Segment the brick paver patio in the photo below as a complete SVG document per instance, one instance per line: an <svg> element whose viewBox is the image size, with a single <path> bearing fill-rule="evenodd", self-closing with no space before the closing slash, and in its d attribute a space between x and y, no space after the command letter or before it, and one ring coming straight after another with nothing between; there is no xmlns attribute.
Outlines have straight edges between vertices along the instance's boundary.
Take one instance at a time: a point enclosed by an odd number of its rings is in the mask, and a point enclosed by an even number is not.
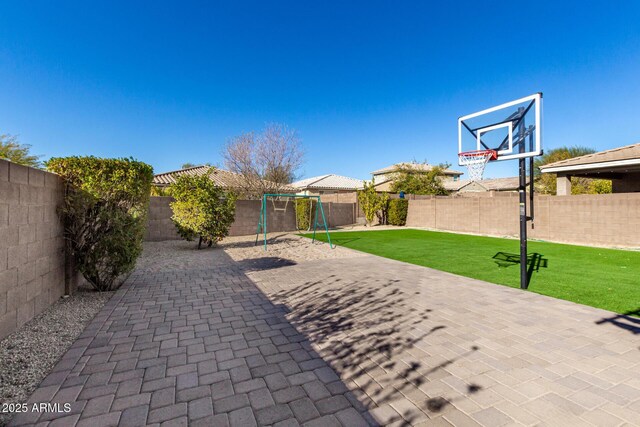
<svg viewBox="0 0 640 427"><path fill-rule="evenodd" d="M275 242L266 253L252 247L248 239L228 248L233 260L221 249L194 251L182 242L149 243L139 267L33 394L29 402L71 402L71 413L27 413L15 417L12 424L73 425L133 425L290 426L427 425L492 426L511 425L640 425L640 321L605 311L339 248L329 256L313 256L328 249L290 238L283 252Z"/></svg>

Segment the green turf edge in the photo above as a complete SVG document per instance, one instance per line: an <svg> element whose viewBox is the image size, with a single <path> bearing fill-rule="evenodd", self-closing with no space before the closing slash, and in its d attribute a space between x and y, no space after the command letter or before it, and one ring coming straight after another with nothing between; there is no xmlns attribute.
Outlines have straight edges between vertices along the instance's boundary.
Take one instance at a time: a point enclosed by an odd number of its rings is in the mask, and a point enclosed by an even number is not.
<svg viewBox="0 0 640 427"><path fill-rule="evenodd" d="M529 291L622 314L637 313L640 308L640 251L613 249L529 240L529 253L539 253L548 265L533 272ZM519 288L519 263L507 263L509 267L498 267L494 257L499 251L515 255L519 254L519 239L492 237L413 229L392 229L394 230L344 231L331 233L331 240L335 244L371 254L506 286ZM327 242L326 235L317 235L316 239ZM303 237L313 237L307 233Z"/></svg>

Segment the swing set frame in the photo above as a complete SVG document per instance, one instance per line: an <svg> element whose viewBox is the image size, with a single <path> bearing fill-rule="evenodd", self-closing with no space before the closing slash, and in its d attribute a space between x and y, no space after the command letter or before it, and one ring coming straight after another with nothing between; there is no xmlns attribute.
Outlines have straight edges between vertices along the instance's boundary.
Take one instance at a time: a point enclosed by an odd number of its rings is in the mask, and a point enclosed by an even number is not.
<svg viewBox="0 0 640 427"><path fill-rule="evenodd" d="M286 211L286 204L284 209L275 209L275 199L282 197L285 197L295 199L312 199L316 200L315 213L313 220L313 233L312 242L315 242L316 230L317 230L319 215L322 217L322 224L324 228L330 248L334 249L335 247L332 243L325 216L320 196L289 194L268 193L263 195L258 223L257 227L255 245L257 246L260 234L263 234L263 245L265 252L267 249L267 200L272 197L274 204L274 211ZM296 228L297 226L297 216L296 218ZM311 220L311 214L309 219Z"/></svg>

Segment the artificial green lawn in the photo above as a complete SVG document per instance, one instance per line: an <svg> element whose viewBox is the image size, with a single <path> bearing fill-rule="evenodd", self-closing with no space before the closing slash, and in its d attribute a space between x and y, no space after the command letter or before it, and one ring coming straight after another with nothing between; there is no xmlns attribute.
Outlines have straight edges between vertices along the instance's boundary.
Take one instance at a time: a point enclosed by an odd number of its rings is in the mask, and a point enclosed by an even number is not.
<svg viewBox="0 0 640 427"><path fill-rule="evenodd" d="M542 257L538 270L531 272L530 291L620 313L634 312L640 310L640 252L589 247L542 242L529 241L529 254L536 253ZM512 287L519 287L519 266L518 262L500 261L493 257L499 252L512 254L518 260L519 240L408 229L393 230L332 233L331 238L335 244L392 259ZM326 235L318 234L316 238L326 241Z"/></svg>

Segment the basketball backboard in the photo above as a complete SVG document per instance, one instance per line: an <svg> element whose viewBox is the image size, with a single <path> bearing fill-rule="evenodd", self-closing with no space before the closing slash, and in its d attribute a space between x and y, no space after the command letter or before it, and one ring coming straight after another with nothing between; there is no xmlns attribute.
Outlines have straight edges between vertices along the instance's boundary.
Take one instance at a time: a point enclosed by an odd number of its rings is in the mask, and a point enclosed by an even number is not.
<svg viewBox="0 0 640 427"><path fill-rule="evenodd" d="M489 160L507 160L532 157L542 154L541 131L542 99L542 93L538 93L509 102L458 118L458 153L467 153L482 150L490 150L495 151ZM461 156L460 165L466 165Z"/></svg>

